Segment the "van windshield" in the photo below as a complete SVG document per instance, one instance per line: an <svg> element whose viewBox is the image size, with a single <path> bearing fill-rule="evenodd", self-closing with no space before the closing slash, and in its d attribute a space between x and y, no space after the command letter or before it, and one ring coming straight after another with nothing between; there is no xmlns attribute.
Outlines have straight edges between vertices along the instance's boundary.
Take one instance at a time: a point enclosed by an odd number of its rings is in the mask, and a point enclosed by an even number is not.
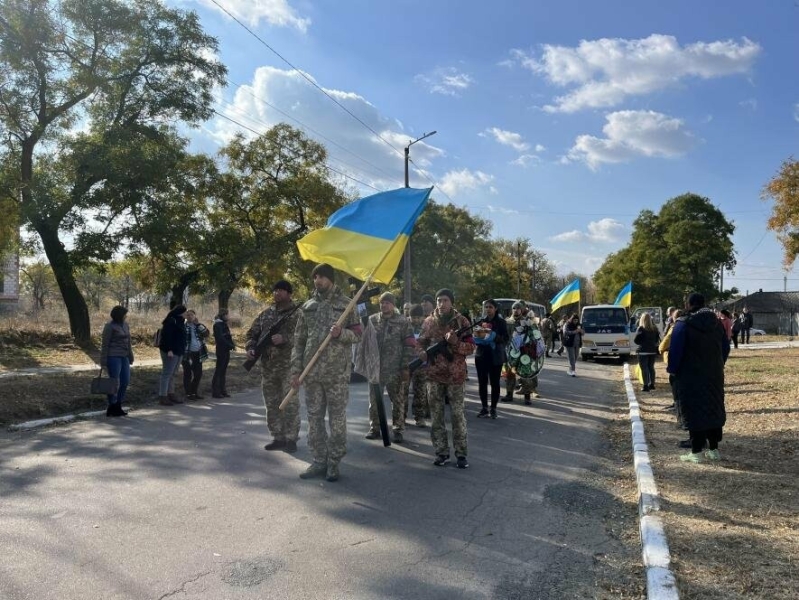
<svg viewBox="0 0 799 600"><path fill-rule="evenodd" d="M582 326L586 333L628 333L627 311L621 307L609 307L607 308L584 308L582 315Z"/></svg>

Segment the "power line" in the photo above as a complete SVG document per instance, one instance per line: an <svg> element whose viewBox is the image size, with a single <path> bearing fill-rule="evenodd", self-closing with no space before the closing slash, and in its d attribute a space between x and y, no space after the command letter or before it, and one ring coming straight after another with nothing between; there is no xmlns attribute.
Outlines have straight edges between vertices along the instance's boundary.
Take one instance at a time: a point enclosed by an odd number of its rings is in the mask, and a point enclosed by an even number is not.
<svg viewBox="0 0 799 600"><path fill-rule="evenodd" d="M383 191L370 184L360 180L334 168L329 165L325 164L325 168L346 178L377 191ZM214 111L218 116L231 122L243 129L247 130L259 136L261 132L260 132L246 125L241 123L230 117L215 110Z"/></svg>

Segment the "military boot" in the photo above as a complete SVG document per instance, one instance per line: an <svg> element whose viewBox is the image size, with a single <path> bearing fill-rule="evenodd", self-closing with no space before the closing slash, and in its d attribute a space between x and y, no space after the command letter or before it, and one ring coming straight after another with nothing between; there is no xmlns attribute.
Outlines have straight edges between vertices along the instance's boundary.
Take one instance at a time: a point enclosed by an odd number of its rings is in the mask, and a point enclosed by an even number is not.
<svg viewBox="0 0 799 600"><path fill-rule="evenodd" d="M303 472L298 476L302 479L309 479L319 477L324 477L327 471L327 464L314 462Z"/></svg>
<svg viewBox="0 0 799 600"><path fill-rule="evenodd" d="M524 394L524 404L527 405L531 405L532 403L530 394Z"/></svg>
<svg viewBox="0 0 799 600"><path fill-rule="evenodd" d="M329 482L334 482L338 480L340 475L338 463L334 463L330 462L327 466L326 471L326 480Z"/></svg>

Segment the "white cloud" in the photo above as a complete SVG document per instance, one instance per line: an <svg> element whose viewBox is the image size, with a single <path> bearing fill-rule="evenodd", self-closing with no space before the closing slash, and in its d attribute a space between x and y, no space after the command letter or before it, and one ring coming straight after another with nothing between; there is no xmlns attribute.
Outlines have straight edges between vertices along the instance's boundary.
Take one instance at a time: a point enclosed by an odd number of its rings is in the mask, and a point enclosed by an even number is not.
<svg viewBox="0 0 799 600"><path fill-rule="evenodd" d="M689 77L708 79L748 72L763 49L760 45L744 37L740 43L732 40L701 42L681 46L674 36L653 34L646 38L634 40L605 38L591 41L582 40L577 47L544 45L540 58L519 49L511 50L511 58L523 67L544 76L552 83L561 87L575 87L573 91L555 98L554 104L544 106L545 111L570 113L587 108L598 108L616 106L630 96L646 95L678 84L682 80Z"/></svg>
<svg viewBox="0 0 799 600"><path fill-rule="evenodd" d="M741 107L748 108L753 111L757 111L758 104L757 100L753 98L749 98L738 103Z"/></svg>
<svg viewBox="0 0 799 600"><path fill-rule="evenodd" d="M619 111L606 115L607 124L603 127L604 138L587 135L579 135L567 156L567 160L585 162L591 169L595 169L602 163L614 163L625 162L639 156L656 157L677 157L688 151L695 143L695 138L692 133L686 130L682 121L654 111Z"/></svg>
<svg viewBox="0 0 799 600"><path fill-rule="evenodd" d="M587 231L573 230L569 231L550 237L549 239L556 242L574 242L615 243L621 240L621 234L625 231L625 227L622 223L610 218L603 218L602 220L590 222L587 227Z"/></svg>
<svg viewBox="0 0 799 600"><path fill-rule="evenodd" d="M534 154L523 154L509 163L516 166L524 167L524 168L528 167L531 163L540 161L540 157Z"/></svg>
<svg viewBox="0 0 799 600"><path fill-rule="evenodd" d="M500 144L508 146L519 152L525 152L530 148L530 144L525 142L521 134L495 127L487 128L487 129L479 134L482 137L491 137Z"/></svg>
<svg viewBox="0 0 799 600"><path fill-rule="evenodd" d="M439 186L446 195L452 197L457 195L462 192L476 190L487 187L493 181L494 177L481 171L470 171L466 168L458 171L450 171L444 175Z"/></svg>
<svg viewBox="0 0 799 600"><path fill-rule="evenodd" d="M304 33L308 28L311 22L309 18L300 17L290 5L288 0L217 0L218 4L238 19L246 23L252 27L256 27L261 21L265 21L270 25L282 27L293 27ZM209 0L181 0L185 2L194 1L219 12L229 19L229 16L214 3Z"/></svg>
<svg viewBox="0 0 799 600"><path fill-rule="evenodd" d="M796 103L793 108L793 114L794 118L798 123L799 121L799 103Z"/></svg>
<svg viewBox="0 0 799 600"><path fill-rule="evenodd" d="M521 215L520 211L513 209L495 206L490 204L489 203L486 207L490 213L498 213L504 215L512 215L516 216Z"/></svg>
<svg viewBox="0 0 799 600"><path fill-rule="evenodd" d="M394 150L311 85L298 72L270 67L260 67L254 72L251 84L237 88L232 99L218 103L217 110L231 119L261 133L282 121L301 129L305 126L305 134L327 146L331 166L373 186L384 189L401 186L403 182L403 159L402 148L419 135L404 131L400 123L386 116L375 106L356 92L331 89L324 90L393 146ZM435 159L444 156L444 151L430 143L436 138L429 138L412 146L410 155L414 165L421 167L430 166ZM254 134L223 118L218 118L207 124L214 140L220 144L227 143L235 133ZM411 185L418 187L430 186L429 181L416 175L411 165Z"/></svg>
<svg viewBox="0 0 799 600"><path fill-rule="evenodd" d="M469 74L459 71L453 67L447 68L439 68L428 74L419 74L414 77L416 82L426 87L430 93L435 93L453 96L459 96L461 92L465 91L476 82Z"/></svg>

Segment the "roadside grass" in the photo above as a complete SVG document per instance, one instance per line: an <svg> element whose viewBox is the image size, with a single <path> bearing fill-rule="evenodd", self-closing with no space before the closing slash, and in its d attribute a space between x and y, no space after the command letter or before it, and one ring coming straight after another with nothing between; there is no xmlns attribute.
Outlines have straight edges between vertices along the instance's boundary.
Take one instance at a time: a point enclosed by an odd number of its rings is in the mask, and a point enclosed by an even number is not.
<svg viewBox="0 0 799 600"><path fill-rule="evenodd" d="M679 430L673 413L664 410L672 401L665 368L659 363L656 392L646 393L636 386L657 485L664 500L661 513L665 525L681 599L711 600L785 600L799 598L799 371L799 348L766 349L742 349L732 351L725 370L725 395L727 422L720 448L722 460L717 463L692 464L679 462L678 441L687 438L687 432Z"/></svg>

